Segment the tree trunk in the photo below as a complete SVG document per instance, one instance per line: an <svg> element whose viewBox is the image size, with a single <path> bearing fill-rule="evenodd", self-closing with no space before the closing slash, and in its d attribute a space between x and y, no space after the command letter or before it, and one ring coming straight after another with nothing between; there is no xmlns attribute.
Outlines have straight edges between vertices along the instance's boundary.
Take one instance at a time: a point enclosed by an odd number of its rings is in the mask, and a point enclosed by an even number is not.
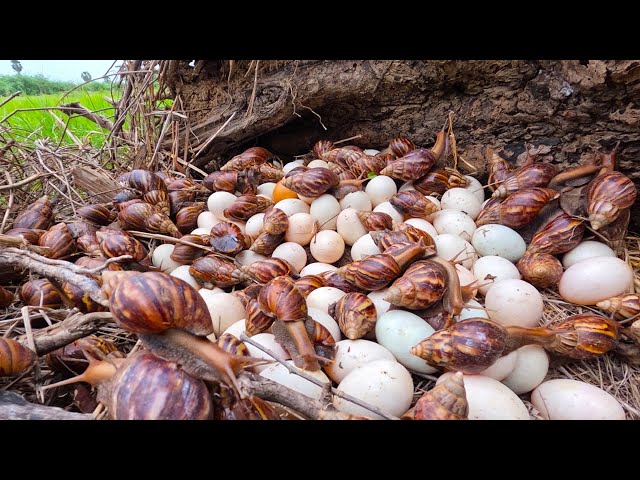
<svg viewBox="0 0 640 480"><path fill-rule="evenodd" d="M406 135L420 146L430 146L450 111L454 113L454 128L459 152L484 174L484 150L490 146L509 160L518 163L526 143L541 150L547 160L567 167L588 160L599 152L610 150L619 140L618 169L640 182L640 172L633 166L640 149L640 104L640 61L313 61L261 61L257 62L197 61L193 68L185 61L170 61L163 78L190 116L189 146L192 152L203 146L235 111L235 116L195 159L194 164L212 170L246 147L254 145L264 146L285 159L307 152L318 139L335 140L361 134L353 145L382 149L393 136ZM640 226L640 208L635 208L631 224Z"/></svg>

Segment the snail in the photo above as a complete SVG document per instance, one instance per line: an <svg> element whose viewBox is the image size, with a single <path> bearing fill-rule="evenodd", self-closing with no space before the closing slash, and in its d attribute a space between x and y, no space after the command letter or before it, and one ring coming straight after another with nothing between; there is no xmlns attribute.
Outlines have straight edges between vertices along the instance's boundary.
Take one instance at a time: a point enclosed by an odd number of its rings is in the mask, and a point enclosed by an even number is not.
<svg viewBox="0 0 640 480"><path fill-rule="evenodd" d="M238 226L229 222L221 222L213 226L209 237L209 241L213 249L218 253L230 255L234 255L249 247L251 243L250 238L244 235Z"/></svg>
<svg viewBox="0 0 640 480"><path fill-rule="evenodd" d="M439 210L439 206L429 200L421 193L416 190L407 190L396 193L390 200L391 205L401 213L410 217L423 218L434 213Z"/></svg>
<svg viewBox="0 0 640 480"><path fill-rule="evenodd" d="M558 284L563 273L563 268L561 262L555 257L547 253L527 253L516 264L518 270L521 274L523 279L538 288L549 288Z"/></svg>
<svg viewBox="0 0 640 480"><path fill-rule="evenodd" d="M546 163L532 163L521 167L515 171L494 190L492 197L505 198L519 190L526 188L537 187L547 187L558 171L557 165Z"/></svg>
<svg viewBox="0 0 640 480"><path fill-rule="evenodd" d="M498 223L514 229L522 228L531 222L548 202L559 197L559 192L552 189L536 187L532 187L517 191L498 204L494 204L490 206L486 205L477 218L475 223L478 227L484 225Z"/></svg>
<svg viewBox="0 0 640 480"><path fill-rule="evenodd" d="M45 195L37 200L17 216L13 224L13 229L20 228L46 230L50 228L53 224L54 215L53 210L53 206Z"/></svg>
<svg viewBox="0 0 640 480"><path fill-rule="evenodd" d="M273 156L269 151L261 147L251 147L240 154L235 156L219 169L224 172L231 171L237 171L241 172L262 164L266 163L267 160Z"/></svg>
<svg viewBox="0 0 640 480"><path fill-rule="evenodd" d="M370 232L372 231L389 230L393 229L393 220L390 215L383 212L362 211L358 211L356 215L366 230Z"/></svg>
<svg viewBox="0 0 640 480"><path fill-rule="evenodd" d="M24 283L19 290L19 297L25 305L34 306L42 306L52 308L56 308L62 305L62 299L59 292L49 280L45 279L36 279Z"/></svg>
<svg viewBox="0 0 640 480"><path fill-rule="evenodd" d="M614 314L615 318L621 319L625 319L634 317L640 313L640 295L636 294L625 294L601 301L596 304L597 307L607 312Z"/></svg>
<svg viewBox="0 0 640 480"><path fill-rule="evenodd" d="M397 180L410 181L424 176L435 163L435 157L431 151L426 149L416 149L409 152L403 156L389 163L379 174L389 176Z"/></svg>
<svg viewBox="0 0 640 480"><path fill-rule="evenodd" d="M596 177L591 183L588 188L587 202L588 200L587 213L593 230L597 230L613 222L620 214L625 209L631 206L635 201L637 194L636 188L633 182L626 176L614 170L613 172L602 174Z"/></svg>
<svg viewBox="0 0 640 480"><path fill-rule="evenodd" d="M104 256L108 258L116 257L124 255L129 255L133 257L132 260L136 262L148 262L148 252L142 243L128 234L122 234L105 235L101 232L97 232L97 236L100 241L100 248Z"/></svg>
<svg viewBox="0 0 640 480"><path fill-rule="evenodd" d="M333 187L337 186L340 181L336 174L330 169L320 167L310 169L299 173L291 174L282 180L282 185L300 195L307 197L318 197Z"/></svg>
<svg viewBox="0 0 640 480"><path fill-rule="evenodd" d="M157 190L153 190L146 193L142 196L143 203L144 202L155 207L162 213L168 217L171 213L171 202L169 194L167 190L163 189L159 189Z"/></svg>
<svg viewBox="0 0 640 480"><path fill-rule="evenodd" d="M246 302L245 333L249 336L251 336L266 332L272 325L276 318L270 316L263 312L257 299L258 298L251 298Z"/></svg>
<svg viewBox="0 0 640 480"><path fill-rule="evenodd" d="M435 386L432 390L425 392L421 398L417 401L413 411L413 416L415 420L462 420L467 419L469 410L464 383L464 376L461 372L457 372Z"/></svg>
<svg viewBox="0 0 640 480"><path fill-rule="evenodd" d="M148 232L166 234L178 238L182 236L173 222L163 213L157 210L149 204L143 202L128 205L118 212L118 221L125 229L139 229Z"/></svg>
<svg viewBox="0 0 640 480"><path fill-rule="evenodd" d="M392 257L403 271L417 260L421 259L427 256L432 256L436 254L435 247L425 247L423 238L419 238L418 243L406 242L397 242L385 249L383 253Z"/></svg>
<svg viewBox="0 0 640 480"><path fill-rule="evenodd" d="M272 234L264 232L259 235L251 245L250 248L251 251L261 255L271 255L275 250L283 241L285 238L285 233L277 234Z"/></svg>
<svg viewBox="0 0 640 480"><path fill-rule="evenodd" d="M371 291L374 290L379 290L387 286L400 272L400 267L391 255L379 254L370 256L359 261L355 261L336 270L334 274L339 276L359 289Z"/></svg>
<svg viewBox="0 0 640 480"><path fill-rule="evenodd" d="M215 171L204 178L202 183L204 187L213 192L220 191L224 191L232 193L237 192L243 194L256 194L258 181L253 171L246 172L230 171Z"/></svg>
<svg viewBox="0 0 640 480"><path fill-rule="evenodd" d="M329 314L337 321L341 331L348 338L352 340L361 338L374 329L377 318L377 312L372 300L362 293L348 293L333 304L329 306Z"/></svg>
<svg viewBox="0 0 640 480"><path fill-rule="evenodd" d="M426 260L413 263L402 276L393 282L384 298L384 300L394 305L411 309L424 309L429 307L442 298L446 288L446 282L445 273L439 265L430 261Z"/></svg>
<svg viewBox="0 0 640 480"><path fill-rule="evenodd" d="M198 217L205 209L205 202L194 202L179 209L175 214L175 225L181 233L188 233L197 227L198 223Z"/></svg>
<svg viewBox="0 0 640 480"><path fill-rule="evenodd" d="M577 246L582 240L585 230L583 220L577 219L565 213L561 213L555 217L533 236L527 249L527 253L544 253L552 255L556 255L567 252Z"/></svg>
<svg viewBox="0 0 640 480"><path fill-rule="evenodd" d="M263 227L265 232L272 235L278 235L283 234L286 232L289 225L289 219L285 212L275 207L269 207L265 212L263 219Z"/></svg>
<svg viewBox="0 0 640 480"><path fill-rule="evenodd" d="M35 352L16 341L8 338L0 338L0 377L17 375L29 372L34 367L37 358Z"/></svg>
<svg viewBox="0 0 640 480"><path fill-rule="evenodd" d="M0 308L5 308L9 306L10 306L13 301L15 295L6 289L0 286Z"/></svg>
<svg viewBox="0 0 640 480"><path fill-rule="evenodd" d="M486 157L488 165L489 174L488 181L488 187L494 192L498 186L510 177L515 169L513 165L497 155L493 149L487 148L486 153Z"/></svg>
<svg viewBox="0 0 640 480"><path fill-rule="evenodd" d="M76 244L67 226L63 223L59 223L51 228L40 237L38 244L42 247L48 248L46 254L49 258L58 259L66 259L74 253L76 252Z"/></svg>
<svg viewBox="0 0 640 480"><path fill-rule="evenodd" d="M394 137L390 142L388 146L388 150L397 158L402 157L417 148L415 144L409 139L405 137Z"/></svg>
<svg viewBox="0 0 640 480"><path fill-rule="evenodd" d="M224 216L227 218L239 221L246 221L255 214L263 212L274 204L271 200L262 196L251 195L249 194L237 198L229 207L224 210Z"/></svg>
<svg viewBox="0 0 640 480"><path fill-rule="evenodd" d="M305 275L296 280L295 281L296 286L305 297L309 295L315 289L328 286L325 278L319 275Z"/></svg>
<svg viewBox="0 0 640 480"><path fill-rule="evenodd" d="M79 217L93 224L104 226L110 224L115 220L116 216L114 211L104 204L90 204L92 205L87 205L80 208L76 212Z"/></svg>

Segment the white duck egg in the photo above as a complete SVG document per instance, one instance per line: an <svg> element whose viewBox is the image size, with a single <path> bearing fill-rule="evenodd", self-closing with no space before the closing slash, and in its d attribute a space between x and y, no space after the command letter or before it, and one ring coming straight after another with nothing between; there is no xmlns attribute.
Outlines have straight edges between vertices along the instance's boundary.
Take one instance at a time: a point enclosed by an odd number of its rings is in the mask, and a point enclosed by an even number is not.
<svg viewBox="0 0 640 480"><path fill-rule="evenodd" d="M251 337L252 340L263 346L277 355L281 358L286 359L290 359L290 355L285 351L275 339L274 335L270 333L261 333ZM258 348L246 342L245 343L250 357L268 359L275 359ZM286 369L279 364L274 363L272 364L265 364L256 366L252 368L258 373L261 373L270 367L281 366L286 372ZM278 380L272 379L272 380L276 381Z"/></svg>
<svg viewBox="0 0 640 480"><path fill-rule="evenodd" d="M276 247L271 256L274 258L279 258L287 261L295 268L296 272L300 272L306 265L307 261L307 255L305 249L297 243L293 242L285 242Z"/></svg>
<svg viewBox="0 0 640 480"><path fill-rule="evenodd" d="M472 272L460 264L456 264L455 267L456 271L457 271L461 287L462 286L466 286L472 283L476 280Z"/></svg>
<svg viewBox="0 0 640 480"><path fill-rule="evenodd" d="M500 256L514 263L524 256L526 249L526 244L522 237L514 230L508 227L497 224L489 224L479 227L472 236L471 242L480 256Z"/></svg>
<svg viewBox="0 0 640 480"><path fill-rule="evenodd" d="M434 333L434 329L424 320L415 314L402 310L391 310L383 314L376 322L375 330L377 342L393 353L398 362L413 371L426 374L436 372L436 368L430 366L421 358L410 353L410 349Z"/></svg>
<svg viewBox="0 0 640 480"><path fill-rule="evenodd" d="M466 304L466 306L456 318L456 321L460 321L472 318L485 318L490 319L487 313L480 303L474 300L469 300Z"/></svg>
<svg viewBox="0 0 640 480"><path fill-rule="evenodd" d="M543 347L538 345L528 345L517 349L518 355L517 360L514 368L510 374L500 381L517 394L520 395L531 391L543 382L547 374L549 367L549 359L547 354Z"/></svg>
<svg viewBox="0 0 640 480"><path fill-rule="evenodd" d="M613 396L596 386L580 381L568 379L553 379L542 383L531 393L531 402L544 418L552 420L625 420L625 413L621 405Z"/></svg>
<svg viewBox="0 0 640 480"><path fill-rule="evenodd" d="M451 234L442 234L437 236L434 240L438 256L446 260L451 260L455 258L455 261L461 263L466 269L471 269L477 258L477 255L475 250L471 244L459 236Z"/></svg>
<svg viewBox="0 0 640 480"><path fill-rule="evenodd" d="M389 201L386 201L376 206L373 210L375 212L381 212L386 213L391 216L393 221L397 223L402 223L404 218L401 213L397 211Z"/></svg>
<svg viewBox="0 0 640 480"><path fill-rule="evenodd" d="M309 168L329 168L329 164L325 161L320 159L315 159L310 162L307 166Z"/></svg>
<svg viewBox="0 0 640 480"><path fill-rule="evenodd" d="M342 237L346 245L352 246L358 239L368 233L360 221L357 215L357 209L349 208L342 211L337 218L337 231Z"/></svg>
<svg viewBox="0 0 640 480"><path fill-rule="evenodd" d="M288 242L295 242L302 246L308 245L316 233L317 231L317 225L315 220L309 213L297 213L290 216L287 230L286 230L284 239Z"/></svg>
<svg viewBox="0 0 640 480"><path fill-rule="evenodd" d="M558 285L560 295L567 301L581 305L594 305L599 302L616 296L626 292L633 283L633 270L627 263L620 259L612 257L592 257L578 262L567 269L562 276Z"/></svg>
<svg viewBox="0 0 640 480"><path fill-rule="evenodd" d="M470 191L463 188L456 187L448 190L442 195L441 202L441 209L453 209L465 212L467 214L475 221L481 210L481 201L472 193Z"/></svg>
<svg viewBox="0 0 640 480"><path fill-rule="evenodd" d="M518 359L518 351L514 350L507 355L499 358L494 364L478 374L492 378L498 381L502 381L504 378L508 377L515 367Z"/></svg>
<svg viewBox="0 0 640 480"><path fill-rule="evenodd" d="M306 302L308 308L315 308L323 312L328 314L328 306L336 302L346 294L345 292L334 287L322 287L314 290L307 296Z"/></svg>
<svg viewBox="0 0 640 480"><path fill-rule="evenodd" d="M544 307L542 297L536 288L532 285L522 280L508 279L494 283L491 289L487 292L485 300L485 307L491 320L506 326L534 327L538 325L542 317Z"/></svg>
<svg viewBox="0 0 640 480"><path fill-rule="evenodd" d="M336 351L333 363L326 365L324 369L328 376L335 382L339 384L349 373L355 369L377 360L387 360L396 362L395 358L392 353L382 346L377 343L370 341L361 339L355 340L345 339L336 343Z"/></svg>
<svg viewBox="0 0 640 480"><path fill-rule="evenodd" d="M264 213L258 213L249 218L246 223L245 228L246 233L254 239L256 239L260 234L264 232Z"/></svg>
<svg viewBox="0 0 640 480"><path fill-rule="evenodd" d="M332 230L324 230L317 233L310 242L310 250L313 257L320 262L327 263L333 263L340 259L344 253L345 249L345 242L340 234Z"/></svg>
<svg viewBox="0 0 640 480"><path fill-rule="evenodd" d="M363 153L370 156L374 156L381 152L380 151L375 149L366 149L362 151L364 152Z"/></svg>
<svg viewBox="0 0 640 480"><path fill-rule="evenodd" d="M321 400L323 393L323 388L300 376L289 372L287 368L280 364L273 364L261 371L260 375L266 378L316 400ZM322 370L314 371L303 371L308 374L324 383L330 383L330 380ZM293 360L286 362L301 372L302 370L294 366Z"/></svg>
<svg viewBox="0 0 640 480"><path fill-rule="evenodd" d="M342 336L338 323L327 313L323 311L316 308L308 308L308 315L315 321L319 323L327 329L335 341L335 342L339 342L341 340Z"/></svg>
<svg viewBox="0 0 640 480"><path fill-rule="evenodd" d="M209 211L202 211L198 216L197 220L197 224L198 228L204 229L208 235L210 233L211 229L216 225L222 221L211 212Z"/></svg>
<svg viewBox="0 0 640 480"><path fill-rule="evenodd" d="M289 198L278 201L273 207L281 209L289 218L295 214L300 213L304 213L309 214L310 210L310 205L300 199Z"/></svg>
<svg viewBox="0 0 640 480"><path fill-rule="evenodd" d="M358 211L372 211L372 203L367 194L363 191L357 191L348 194L339 202L342 209L353 208Z"/></svg>
<svg viewBox="0 0 640 480"><path fill-rule="evenodd" d="M474 177L465 174L465 178L468 180L468 184L464 188L474 194L481 204L485 201L485 191L481 182Z"/></svg>
<svg viewBox="0 0 640 480"><path fill-rule="evenodd" d="M235 258L241 265L246 266L250 265L255 262L264 260L268 257L254 252L250 250L243 250L237 254Z"/></svg>
<svg viewBox="0 0 640 480"><path fill-rule="evenodd" d="M229 220L223 215L224 210L228 208L236 201L238 197L233 194L229 192L219 191L220 192L215 192L208 197L207 206L210 212L214 214L218 219L226 221Z"/></svg>
<svg viewBox="0 0 640 480"><path fill-rule="evenodd" d="M170 274L172 276L180 279L186 282L190 285L197 290L201 290L201 286L189 272L190 265L181 265L175 268Z"/></svg>
<svg viewBox="0 0 640 480"><path fill-rule="evenodd" d="M241 301L235 296L225 292L217 293L212 290L202 289L199 292L207 305L213 324L214 333L218 336L231 325L241 319L245 318L246 314L245 308Z"/></svg>
<svg viewBox="0 0 640 480"><path fill-rule="evenodd" d="M210 234L210 230L212 229L200 228L196 228L189 234L194 235L206 235Z"/></svg>
<svg viewBox="0 0 640 480"><path fill-rule="evenodd" d="M155 248L152 254L152 264L163 272L169 274L175 269L182 265L181 264L171 259L170 256L174 251L175 245L171 244L162 244Z"/></svg>
<svg viewBox="0 0 640 480"><path fill-rule="evenodd" d="M599 257L616 257L615 252L608 246L603 243L595 241L583 241L571 250L565 253L562 259L563 266L566 269L579 262L588 258Z"/></svg>
<svg viewBox="0 0 640 480"><path fill-rule="evenodd" d="M473 266L472 271L474 278L478 280L480 285L487 284L479 287L479 292L486 296L488 291L492 288L494 284L502 280L512 279L521 280L521 275L516 266L508 260L502 257L489 255L477 259ZM492 281L490 277L495 277Z"/></svg>
<svg viewBox="0 0 640 480"><path fill-rule="evenodd" d="M240 339L241 334L246 332L245 318L242 319L235 322L226 329L223 333L224 334L228 333L239 339Z"/></svg>
<svg viewBox="0 0 640 480"><path fill-rule="evenodd" d="M317 275L324 272L337 270L336 266L320 262L314 262L316 263L311 263L304 267L300 272L300 276L313 275Z"/></svg>
<svg viewBox="0 0 640 480"><path fill-rule="evenodd" d="M413 397L413 383L411 375L404 367L397 362L390 360L376 360L351 371L340 383L337 390L343 392L370 404L389 415L400 416L410 407ZM334 406L339 410L346 413L379 419L383 417L335 395L333 401Z"/></svg>
<svg viewBox="0 0 640 480"><path fill-rule="evenodd" d="M395 181L390 177L382 175L378 175L369 181L369 182L365 188L365 191L370 200L372 206L376 207L384 202L388 202L398 191Z"/></svg>
<svg viewBox="0 0 640 480"><path fill-rule="evenodd" d="M318 224L320 230L336 230L337 226L337 218L341 211L341 206L335 197L327 193L316 198L311 204L310 211L311 216L315 218Z"/></svg>
<svg viewBox="0 0 640 480"><path fill-rule="evenodd" d="M415 188L413 184L413 182L404 182L398 190L398 192L406 191L411 190L415 190Z"/></svg>
<svg viewBox="0 0 640 480"><path fill-rule="evenodd" d="M273 192L276 186L276 183L272 182L267 182L262 184L257 187L257 194L262 195L269 198L269 199L273 200Z"/></svg>
<svg viewBox="0 0 640 480"><path fill-rule="evenodd" d="M296 160L291 162L290 162L283 166L283 172L286 176L290 171L299 166L303 166L304 162L301 160Z"/></svg>
<svg viewBox="0 0 640 480"><path fill-rule="evenodd" d="M351 248L351 257L353 261L360 260L371 255L378 254L382 253L373 240L370 234L366 234L358 239Z"/></svg>
<svg viewBox="0 0 640 480"><path fill-rule="evenodd" d="M427 233L434 239L437 237L438 233L437 231L431 223L424 219L416 218L410 218L412 219L405 220L404 223L411 225Z"/></svg>
<svg viewBox="0 0 640 480"><path fill-rule="evenodd" d="M446 209L435 213L433 217L433 226L438 234L451 234L459 236L465 240L470 242L474 233L476 230L475 222L466 214L458 210Z"/></svg>
<svg viewBox="0 0 640 480"><path fill-rule="evenodd" d="M471 420L530 420L528 410L524 404L516 394L500 382L487 376L481 375L464 375L464 383L469 409L468 418ZM441 383L448 376L453 375L453 373L446 373L438 379L437 384Z"/></svg>
<svg viewBox="0 0 640 480"><path fill-rule="evenodd" d="M374 304L376 311L378 319L385 313L389 310L391 304L383 299L388 292L388 288L385 289L374 291L367 295L371 300Z"/></svg>

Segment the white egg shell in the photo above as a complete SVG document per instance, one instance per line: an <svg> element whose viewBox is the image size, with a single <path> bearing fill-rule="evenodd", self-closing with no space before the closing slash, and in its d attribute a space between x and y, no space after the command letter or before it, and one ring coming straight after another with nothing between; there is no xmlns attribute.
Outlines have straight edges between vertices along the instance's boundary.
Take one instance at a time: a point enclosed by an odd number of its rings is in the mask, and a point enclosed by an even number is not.
<svg viewBox="0 0 640 480"><path fill-rule="evenodd" d="M366 234L358 239L351 248L351 256L352 260L360 260L370 255L378 254L382 253L373 240L370 234Z"/></svg>
<svg viewBox="0 0 640 480"><path fill-rule="evenodd" d="M489 224L479 227L472 236L471 242L480 256L500 256L514 263L524 256L526 248L526 244L522 237L514 230L508 227L497 224Z"/></svg>
<svg viewBox="0 0 640 480"><path fill-rule="evenodd" d="M558 287L560 295L567 301L581 305L594 305L600 301L608 299L626 292L633 282L633 270L627 263L620 259L612 257L593 257L577 262L566 270L560 280Z"/></svg>
<svg viewBox="0 0 640 480"><path fill-rule="evenodd" d="M511 325L525 327L534 327L538 325L542 317L543 309L543 301L541 296L537 289L532 285L522 280L508 279L494 283L492 287L488 292L485 299L485 307L491 320L506 326Z"/></svg>
<svg viewBox="0 0 640 480"><path fill-rule="evenodd" d="M380 151L375 149L364 149L363 151L366 155L373 156L374 156L381 152Z"/></svg>
<svg viewBox="0 0 640 480"><path fill-rule="evenodd" d="M481 182L474 177L465 174L465 178L468 180L468 184L464 188L474 194L479 201L479 202L483 203L485 199L485 191Z"/></svg>
<svg viewBox="0 0 640 480"><path fill-rule="evenodd" d="M336 343L336 350L334 362L324 367L325 373L335 382L339 384L351 371L362 366L377 360L387 360L396 362L395 358L391 352L377 343L370 341L361 339L355 340L345 339Z"/></svg>
<svg viewBox="0 0 640 480"><path fill-rule="evenodd" d="M474 278L478 280L480 285L487 284L479 287L479 292L486 296L488 291L498 282L502 280L512 279L521 280L521 274L513 263L502 257L489 255L477 259L473 266L472 271ZM490 276L497 277L492 280L486 277Z"/></svg>
<svg viewBox="0 0 640 480"><path fill-rule="evenodd" d="M461 263L466 269L471 269L477 258L477 255L475 250L471 244L459 236L450 234L440 234L434 240L438 256L446 260L451 260L455 257L457 262Z"/></svg>
<svg viewBox="0 0 640 480"><path fill-rule="evenodd" d="M517 361L514 368L510 374L501 381L515 393L520 395L531 391L543 382L547 374L549 367L549 359L547 354L543 347L538 345L527 345L516 350L518 353Z"/></svg>
<svg viewBox="0 0 640 480"><path fill-rule="evenodd" d="M441 209L453 209L462 211L466 213L475 221L481 210L481 201L472 193L470 191L463 188L456 187L448 190L442 195L441 202Z"/></svg>
<svg viewBox="0 0 640 480"><path fill-rule="evenodd" d="M209 211L215 215L218 219L227 221L227 218L223 215L224 210L228 208L236 201L237 197L233 194L229 192L222 191L218 191L211 194L208 199L207 204Z"/></svg>
<svg viewBox="0 0 640 480"><path fill-rule="evenodd" d="M286 242L295 242L302 246L307 246L317 231L317 225L314 218L309 213L297 213L289 217L289 223L284 238Z"/></svg>
<svg viewBox="0 0 640 480"><path fill-rule="evenodd" d="M415 188L413 184L413 182L404 182L398 190L398 192L406 191L411 190L415 190Z"/></svg>
<svg viewBox="0 0 640 480"><path fill-rule="evenodd" d="M456 321L460 321L471 318L485 318L490 319L487 313L480 303L474 300L469 300L466 304L466 306L456 318Z"/></svg>
<svg viewBox="0 0 640 480"><path fill-rule="evenodd" d="M250 250L244 250L236 255L235 259L242 265L246 266L250 265L255 262L264 260L268 257L254 252Z"/></svg>
<svg viewBox="0 0 640 480"><path fill-rule="evenodd" d="M457 271L460 283L461 286L465 286L471 284L476 280L472 272L460 264L456 264L455 267L456 271Z"/></svg>
<svg viewBox="0 0 640 480"><path fill-rule="evenodd" d="M565 253L562 259L562 263L565 269L567 269L578 262L588 258L599 257L616 257L615 252L608 246L603 243L595 241L583 241L571 250Z"/></svg>
<svg viewBox="0 0 640 480"><path fill-rule="evenodd" d="M303 268L300 272L300 276L311 275L316 275L324 272L337 270L337 267L332 265L320 262L315 262L309 264Z"/></svg>
<svg viewBox="0 0 640 480"><path fill-rule="evenodd" d="M209 211L202 211L198 216L197 220L197 224L198 228L206 229L207 235L213 227L222 221L211 212Z"/></svg>
<svg viewBox="0 0 640 480"><path fill-rule="evenodd" d="M190 285L197 290L200 290L201 286L189 272L190 265L181 265L173 270L170 275L185 281Z"/></svg>
<svg viewBox="0 0 640 480"><path fill-rule="evenodd" d="M342 336L338 323L327 313L323 311L316 308L308 308L308 315L315 321L319 323L325 327L329 332L336 342L338 342L341 340Z"/></svg>
<svg viewBox="0 0 640 480"><path fill-rule="evenodd" d="M267 182L262 184L257 187L257 194L266 196L267 197L272 200L273 200L273 192L276 186L276 183L272 182Z"/></svg>
<svg viewBox="0 0 640 480"><path fill-rule="evenodd" d="M182 265L181 264L171 259L170 256L173 252L175 245L171 244L162 244L155 248L152 254L152 264L163 272L169 274L176 268Z"/></svg>
<svg viewBox="0 0 640 480"><path fill-rule="evenodd" d="M301 160L296 160L291 162L290 162L283 166L283 172L286 176L290 171L299 166L303 166L304 162Z"/></svg>
<svg viewBox="0 0 640 480"><path fill-rule="evenodd" d="M316 159L312 161L306 166L309 168L329 168L329 164L325 161L320 159Z"/></svg>
<svg viewBox="0 0 640 480"><path fill-rule="evenodd" d="M552 420L625 420L625 413L621 405L612 395L593 385L580 381L568 379L554 379L542 383L531 393L531 402L544 418Z"/></svg>
<svg viewBox="0 0 640 480"><path fill-rule="evenodd" d="M309 206L319 197L307 197L300 195L298 195L299 199L303 201L309 205Z"/></svg>
<svg viewBox="0 0 640 480"><path fill-rule="evenodd" d="M249 218L246 223L245 228L246 234L250 235L252 238L256 239L264 230L264 213L258 213Z"/></svg>
<svg viewBox="0 0 640 480"><path fill-rule="evenodd" d="M482 375L464 375L464 382L467 400L469 405L469 412L468 416L469 420L530 420L528 410L524 404L516 394L500 382L490 377ZM445 373L438 380L436 384L440 384L443 380L454 373Z"/></svg>
<svg viewBox="0 0 640 480"><path fill-rule="evenodd" d="M296 272L300 272L305 267L307 260L307 255L305 249L300 245L294 242L286 242L279 245L272 253L271 257L283 259L287 261L295 268Z"/></svg>
<svg viewBox="0 0 640 480"><path fill-rule="evenodd" d="M217 293L211 290L203 289L199 291L206 303L212 320L214 333L218 336L231 325L241 319L245 318L246 314L245 308L241 301L235 296L225 292Z"/></svg>
<svg viewBox="0 0 640 480"><path fill-rule="evenodd" d="M507 355L499 358L494 364L479 373L481 375L493 378L498 381L501 381L510 375L516 365L518 358L518 350L514 350Z"/></svg>
<svg viewBox="0 0 640 480"><path fill-rule="evenodd" d="M242 333L246 332L245 317L235 322L226 329L223 333L224 334L228 333L239 339Z"/></svg>
<svg viewBox="0 0 640 480"><path fill-rule="evenodd" d="M383 299L388 292L388 288L380 290L371 292L367 295L371 300L373 302L376 309L377 317L378 319L385 313L389 310L391 304Z"/></svg>
<svg viewBox="0 0 640 480"><path fill-rule="evenodd" d="M281 358L286 359L290 359L290 356L277 342L274 335L270 333L261 333L251 337L252 340L263 346ZM251 357L267 359L271 359L274 358L247 342L245 342L248 352ZM268 368L280 364L265 364L253 367L257 373L261 373Z"/></svg>
<svg viewBox="0 0 640 480"><path fill-rule="evenodd" d="M336 230L337 226L337 218L341 211L342 210L340 204L334 196L328 194L324 194L317 198L311 203L310 210L310 214L317 222L320 230Z"/></svg>
<svg viewBox="0 0 640 480"><path fill-rule="evenodd" d="M210 233L210 229L202 228L196 228L189 234L194 235L207 235Z"/></svg>
<svg viewBox="0 0 640 480"><path fill-rule="evenodd" d="M475 222L466 214L458 210L448 209L437 211L433 216L433 226L438 234L451 234L459 236L470 243L472 236L476 230Z"/></svg>
<svg viewBox="0 0 640 480"><path fill-rule="evenodd" d="M306 302L308 308L316 308L324 313L328 313L328 306L336 302L346 294L345 292L334 287L322 287L314 290L307 296Z"/></svg>
<svg viewBox="0 0 640 480"><path fill-rule="evenodd" d="M424 219L416 218L410 218L412 219L405 220L404 223L411 225L427 233L434 239L437 237L438 233L431 223Z"/></svg>
<svg viewBox="0 0 640 480"><path fill-rule="evenodd" d="M367 194L363 191L357 191L348 194L339 202L342 209L353 208L358 211L372 211L372 203Z"/></svg>
<svg viewBox="0 0 640 480"><path fill-rule="evenodd" d="M287 368L280 364L273 364L262 370L259 374L263 377L271 380L300 393L316 400L321 400L323 393L323 388L300 376L289 372ZM330 383L330 380L322 370L314 371L306 371L307 374L325 383ZM294 366L293 361L286 362L298 370L302 370Z"/></svg>
<svg viewBox="0 0 640 480"><path fill-rule="evenodd" d="M357 209L349 208L341 211L337 218L337 231L342 237L346 245L352 245L361 237L368 233L360 221L357 216Z"/></svg>
<svg viewBox="0 0 640 480"><path fill-rule="evenodd" d="M399 223L403 222L404 218L402 214L397 211L390 202L386 201L376 206L373 210L375 212L381 212L386 213L391 216L393 221Z"/></svg>
<svg viewBox="0 0 640 480"><path fill-rule="evenodd" d="M278 201L273 207L281 209L289 218L295 214L300 213L304 213L308 214L310 211L310 206L305 202L299 199L295 198L289 198Z"/></svg>
<svg viewBox="0 0 640 480"><path fill-rule="evenodd" d="M327 263L333 263L340 259L344 253L345 249L345 242L340 234L332 230L325 230L317 233L310 242L310 250L313 257L320 262Z"/></svg>
<svg viewBox="0 0 640 480"><path fill-rule="evenodd" d="M365 191L370 200L372 206L375 207L384 202L388 202L398 191L395 181L390 177L382 175L379 175L370 180L366 186Z"/></svg>
<svg viewBox="0 0 640 480"><path fill-rule="evenodd" d="M437 369L426 364L424 360L410 353L410 349L434 333L434 329L424 320L415 314L402 310L392 310L385 313L377 320L375 330L377 342L392 352L397 361L411 370L420 373L435 373Z"/></svg>
<svg viewBox="0 0 640 480"><path fill-rule="evenodd" d="M340 383L337 390L343 392L370 404L387 414L400 417L410 407L413 397L413 383L411 375L404 367L397 362L390 360L376 360L351 371ZM346 413L379 419L383 417L337 396L333 396L333 405L339 410Z"/></svg>

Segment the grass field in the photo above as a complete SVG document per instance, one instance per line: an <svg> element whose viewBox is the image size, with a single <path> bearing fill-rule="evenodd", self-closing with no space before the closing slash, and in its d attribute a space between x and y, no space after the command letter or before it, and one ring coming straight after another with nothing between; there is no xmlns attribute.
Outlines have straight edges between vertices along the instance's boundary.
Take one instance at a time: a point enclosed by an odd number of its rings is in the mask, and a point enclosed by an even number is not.
<svg viewBox="0 0 640 480"><path fill-rule="evenodd" d="M33 139L48 137L57 143L62 140L62 144L74 143L70 136L66 134L61 138L65 129L64 125L68 122L68 131L82 141L86 139L95 147L100 147L108 132L90 120L80 117L74 117L70 119L63 112L55 110L26 110L35 108L56 107L66 103L79 102L85 107L113 121L114 110L111 104L104 100L104 96L110 97L112 92L108 90L98 91L90 91L79 89L66 96L62 93L32 96L22 95L14 98L0 108L0 121L11 115L6 121L12 128L13 135L19 140L29 138ZM54 115L60 119L62 123L55 120ZM1 102L7 97L0 97ZM119 95L115 92L116 100Z"/></svg>

